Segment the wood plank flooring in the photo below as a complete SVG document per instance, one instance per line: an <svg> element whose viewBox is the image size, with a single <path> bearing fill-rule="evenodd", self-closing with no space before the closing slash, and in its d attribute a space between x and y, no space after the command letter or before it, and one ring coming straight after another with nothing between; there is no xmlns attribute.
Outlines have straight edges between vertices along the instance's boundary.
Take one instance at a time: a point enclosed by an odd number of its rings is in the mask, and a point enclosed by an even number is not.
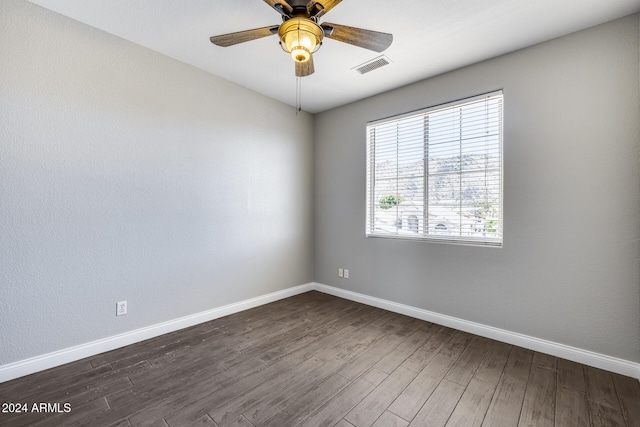
<svg viewBox="0 0 640 427"><path fill-rule="evenodd" d="M0 413L0 426L159 426L276 427L315 426L362 427L495 426L640 426L640 384L637 380L316 292L310 292L249 310L6 383L0 384L0 403L27 403L29 413ZM51 404L42 412L32 412L33 404Z"/></svg>

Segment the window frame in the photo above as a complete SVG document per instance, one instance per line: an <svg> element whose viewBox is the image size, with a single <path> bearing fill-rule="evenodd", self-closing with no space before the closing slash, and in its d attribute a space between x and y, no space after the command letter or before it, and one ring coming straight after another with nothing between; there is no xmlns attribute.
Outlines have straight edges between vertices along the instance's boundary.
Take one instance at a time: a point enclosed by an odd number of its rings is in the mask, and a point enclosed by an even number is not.
<svg viewBox="0 0 640 427"><path fill-rule="evenodd" d="M503 89L489 92L428 107L388 117L367 122L366 129L366 207L365 233L366 237L398 239L464 245L502 248L504 239L504 110L504 96ZM467 105L489 100L498 100L497 110L499 115L497 122L499 130L497 134L497 147L499 151L497 159L499 169L498 174L498 213L499 235L495 237L485 237L454 235L449 234L439 235L429 231L429 226L425 226L429 221L428 215L430 203L429 198L429 182L428 155L430 142L426 133L423 136L424 164L423 176L424 196L422 202L423 217L419 219L423 222L422 230L414 235L405 233L376 232L376 204L377 206L375 163L376 153L372 147L372 128L378 126L386 124L398 124L401 120L422 117L427 121L429 115L439 112L462 107ZM396 147L400 144L396 141ZM462 156L459 163L462 164ZM485 170L489 168L485 164Z"/></svg>

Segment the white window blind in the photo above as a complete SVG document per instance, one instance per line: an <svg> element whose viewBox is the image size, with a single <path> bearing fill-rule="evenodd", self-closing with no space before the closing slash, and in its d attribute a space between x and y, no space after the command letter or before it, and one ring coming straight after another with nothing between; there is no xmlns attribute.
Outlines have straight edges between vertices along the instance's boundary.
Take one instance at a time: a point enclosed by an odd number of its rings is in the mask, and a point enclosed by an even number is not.
<svg viewBox="0 0 640 427"><path fill-rule="evenodd" d="M502 91L491 93L390 118L367 123L367 207L366 236L424 239L446 242L501 246L503 234L502 207L502 166L503 100Z"/></svg>

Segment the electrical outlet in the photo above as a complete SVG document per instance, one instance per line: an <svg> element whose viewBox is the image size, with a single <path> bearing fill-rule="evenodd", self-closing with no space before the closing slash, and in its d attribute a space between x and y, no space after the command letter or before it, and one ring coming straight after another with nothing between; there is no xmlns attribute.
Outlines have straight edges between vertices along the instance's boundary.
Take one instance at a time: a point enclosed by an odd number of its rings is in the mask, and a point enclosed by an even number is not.
<svg viewBox="0 0 640 427"><path fill-rule="evenodd" d="M344 274L344 278L347 279L349 278L349 271L348 269L344 269L343 274Z"/></svg>
<svg viewBox="0 0 640 427"><path fill-rule="evenodd" d="M127 301L119 301L121 302L117 302L117 307L116 316L126 315L127 313Z"/></svg>
<svg viewBox="0 0 640 427"><path fill-rule="evenodd" d="M343 268L339 268L338 271L338 277L342 277L341 278L344 276L344 272Z"/></svg>

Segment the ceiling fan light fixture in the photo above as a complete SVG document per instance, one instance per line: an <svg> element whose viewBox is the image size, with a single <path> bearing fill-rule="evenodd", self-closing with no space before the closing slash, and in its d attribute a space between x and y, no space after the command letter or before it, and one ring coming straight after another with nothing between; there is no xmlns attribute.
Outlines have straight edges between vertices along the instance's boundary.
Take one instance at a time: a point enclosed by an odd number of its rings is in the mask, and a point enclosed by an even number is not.
<svg viewBox="0 0 640 427"><path fill-rule="evenodd" d="M311 58L311 54L317 51L321 44L324 34L322 28L312 20L304 17L294 17L283 22L279 28L278 32L280 39L280 45L285 52L290 53L294 61L302 63L306 62Z"/></svg>

